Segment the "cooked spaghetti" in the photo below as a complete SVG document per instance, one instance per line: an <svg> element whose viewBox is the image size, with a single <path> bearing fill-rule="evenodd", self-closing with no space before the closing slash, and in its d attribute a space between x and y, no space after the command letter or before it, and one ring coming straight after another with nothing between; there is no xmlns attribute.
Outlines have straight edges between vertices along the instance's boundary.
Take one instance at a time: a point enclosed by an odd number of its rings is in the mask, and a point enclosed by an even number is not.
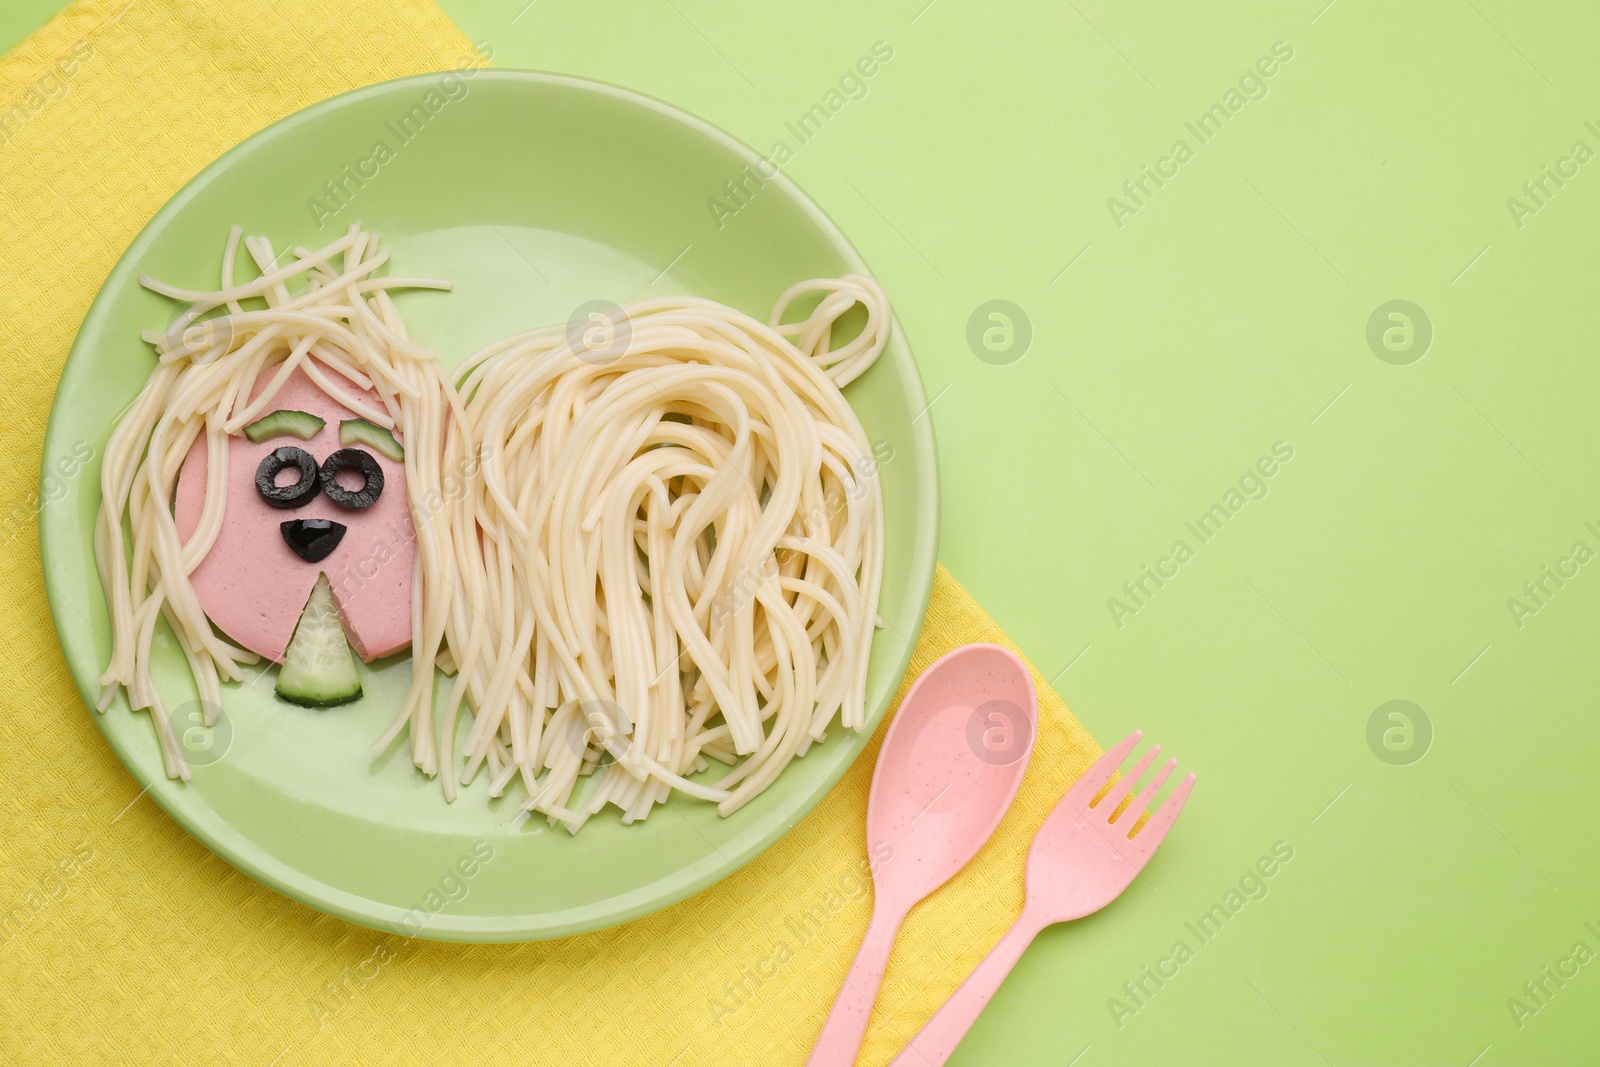
<svg viewBox="0 0 1600 1067"><path fill-rule="evenodd" d="M146 285L192 306L167 335L151 336L161 361L108 447L96 546L115 631L100 707L124 686L134 708L152 710L169 775L188 776L147 669L156 617L164 614L183 647L209 710L252 656L214 634L187 580L220 529L227 438L268 408L272 391L298 366L316 379L326 369L378 394L384 406L360 415L400 435L418 548L413 588L413 685L375 754L407 732L414 764L440 779L447 798L482 772L493 796L520 778L532 809L573 831L610 803L631 823L679 790L730 813L758 794L835 723L855 731L865 727L865 685L883 565L883 514L875 451L840 389L868 368L888 343L891 315L882 288L863 275L805 281L782 294L766 324L712 301L672 296L509 337L478 352L454 380L406 332L387 290L443 282L376 276L387 257L372 236L355 230L278 268L266 241L244 241L263 276L237 286L231 277L239 233L231 234L219 293ZM171 506L174 474L200 433L205 433L211 483L198 530L180 546ZM437 718L433 693L435 666L455 676ZM865 325L836 349L842 318L861 307ZM797 298L816 302L797 322L782 321ZM310 286L296 297L286 283L304 273ZM270 384L251 400L252 382L270 369ZM455 744L463 708L470 718L459 754ZM713 778L708 757L732 768Z"/></svg>
<svg viewBox="0 0 1600 1067"><path fill-rule="evenodd" d="M873 448L839 388L876 360L888 338L887 300L873 279L856 276L800 283L783 294L766 325L713 302L678 296L631 305L583 332L555 326L502 340L474 356L461 385L467 432L482 456L457 522L482 536L455 538L460 574L476 578L452 614L451 646L459 671L445 714L445 738L464 697L478 713L465 745L464 782L487 763L494 793L519 774L530 794L526 805L574 828L610 802L629 820L642 817L675 788L732 812L758 793L838 719L846 729L863 728L865 681L882 569L883 517ZM862 331L836 351L829 345L839 318L859 303L867 313ZM790 301L813 289L824 294L808 318L782 325ZM574 784L607 751L612 758L599 782L574 805ZM710 756L735 768L711 784L690 779Z"/></svg>

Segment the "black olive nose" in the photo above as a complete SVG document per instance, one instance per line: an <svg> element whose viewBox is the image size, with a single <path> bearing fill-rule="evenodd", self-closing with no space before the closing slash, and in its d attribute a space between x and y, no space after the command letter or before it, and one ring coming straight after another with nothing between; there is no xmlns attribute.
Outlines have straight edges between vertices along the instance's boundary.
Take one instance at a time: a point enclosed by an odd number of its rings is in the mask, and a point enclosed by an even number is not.
<svg viewBox="0 0 1600 1067"><path fill-rule="evenodd" d="M323 560L337 547L346 531L346 526L335 521L323 519L299 519L281 522L280 529L284 540L295 553L305 561L314 563Z"/></svg>

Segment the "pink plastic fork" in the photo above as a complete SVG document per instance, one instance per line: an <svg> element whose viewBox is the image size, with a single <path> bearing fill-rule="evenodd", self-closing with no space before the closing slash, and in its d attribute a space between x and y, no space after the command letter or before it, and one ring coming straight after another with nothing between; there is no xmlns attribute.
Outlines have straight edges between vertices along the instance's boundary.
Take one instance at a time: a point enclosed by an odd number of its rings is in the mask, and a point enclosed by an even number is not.
<svg viewBox="0 0 1600 1067"><path fill-rule="evenodd" d="M1137 730L1106 753L1079 778L1045 820L1036 835L1027 860L1025 905L1019 918L972 973L913 1038L889 1067L939 1067L944 1064L1037 934L1047 926L1093 914L1115 900L1147 863L1181 812L1196 779L1189 773L1134 837L1130 835L1146 806L1178 763L1170 759L1119 815L1118 809L1161 749L1156 745L1097 803L1094 799L1143 736Z"/></svg>

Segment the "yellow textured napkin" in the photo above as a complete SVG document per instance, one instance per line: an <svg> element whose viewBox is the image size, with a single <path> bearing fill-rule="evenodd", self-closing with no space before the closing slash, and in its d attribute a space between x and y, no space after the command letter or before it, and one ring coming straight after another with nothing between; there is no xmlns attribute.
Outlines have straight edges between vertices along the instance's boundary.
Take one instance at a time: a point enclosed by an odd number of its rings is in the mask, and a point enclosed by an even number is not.
<svg viewBox="0 0 1600 1067"><path fill-rule="evenodd" d="M567 940L516 946L468 946L407 940L327 918L254 883L202 848L140 794L83 709L55 642L39 572L34 485L52 392L71 340L99 284L142 225L197 170L243 137L300 107L364 83L461 64L474 48L429 0L81 0L0 60L0 466L12 474L0 484L0 676L5 677L0 747L0 1063L327 1063L802 1064L867 924L871 890L861 878L867 791L881 734L816 810L767 854L691 900L619 928ZM1000 936L1022 904L1022 858L1035 827L1099 749L1035 671L1041 718L1035 756L1015 806L977 861L911 915L893 954L861 1063L884 1064ZM952 647L972 641L1010 641L941 566L910 676Z"/></svg>

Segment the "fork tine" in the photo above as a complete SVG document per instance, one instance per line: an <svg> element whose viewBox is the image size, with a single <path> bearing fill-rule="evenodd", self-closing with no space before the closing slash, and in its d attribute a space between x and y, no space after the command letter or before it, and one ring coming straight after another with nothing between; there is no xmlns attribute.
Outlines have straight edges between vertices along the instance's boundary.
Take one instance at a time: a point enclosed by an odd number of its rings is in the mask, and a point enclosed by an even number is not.
<svg viewBox="0 0 1600 1067"><path fill-rule="evenodd" d="M1132 840L1132 850L1146 858L1159 846L1181 811L1196 781L1196 775L1190 772Z"/></svg>
<svg viewBox="0 0 1600 1067"><path fill-rule="evenodd" d="M1133 768L1119 778L1116 784L1096 806L1096 810L1101 812L1108 823L1113 821L1118 807L1143 776L1154 758L1160 751L1160 745L1153 745L1143 756Z"/></svg>
<svg viewBox="0 0 1600 1067"><path fill-rule="evenodd" d="M1176 767L1178 762L1176 758L1172 758L1153 775L1151 780L1140 792L1134 800L1111 824L1121 829L1130 830L1153 796L1161 787Z"/></svg>
<svg viewBox="0 0 1600 1067"><path fill-rule="evenodd" d="M1142 731L1136 729L1088 768L1073 785L1066 795L1079 808L1085 808L1109 779L1142 737Z"/></svg>

